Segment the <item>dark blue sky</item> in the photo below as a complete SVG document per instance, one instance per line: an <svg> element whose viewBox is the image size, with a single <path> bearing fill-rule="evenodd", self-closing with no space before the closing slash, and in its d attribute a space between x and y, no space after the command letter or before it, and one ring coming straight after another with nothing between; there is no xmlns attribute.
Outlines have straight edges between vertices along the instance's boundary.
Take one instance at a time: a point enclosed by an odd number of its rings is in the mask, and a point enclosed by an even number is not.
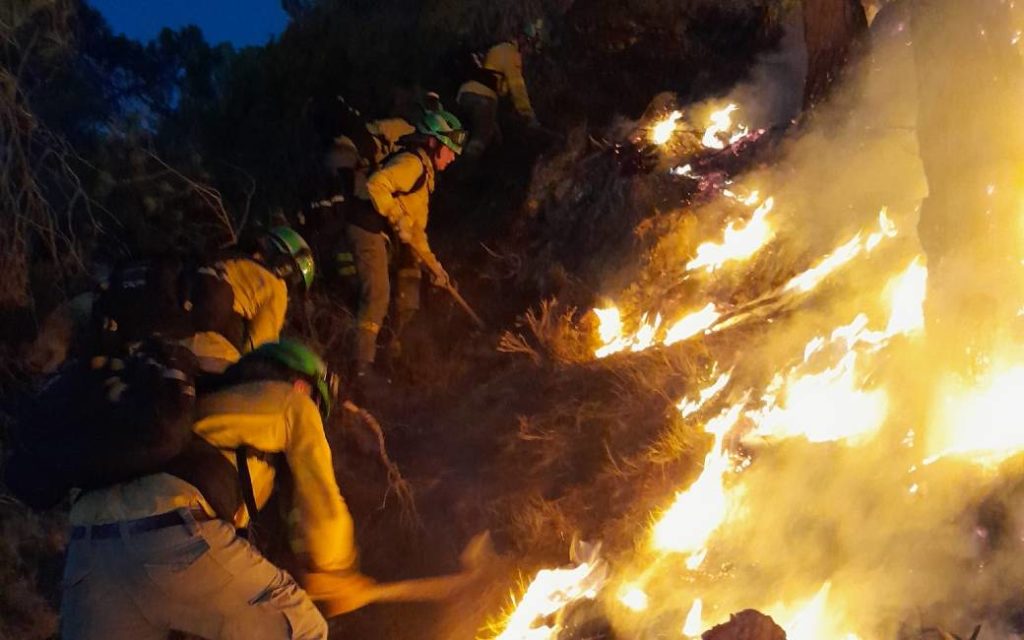
<svg viewBox="0 0 1024 640"><path fill-rule="evenodd" d="M270 36L281 34L289 18L281 7L281 0L90 0L90 4L104 15L114 32L144 41L153 39L164 26L175 28L194 23L201 28L208 42L214 44L224 41L229 41L237 46L265 44Z"/></svg>

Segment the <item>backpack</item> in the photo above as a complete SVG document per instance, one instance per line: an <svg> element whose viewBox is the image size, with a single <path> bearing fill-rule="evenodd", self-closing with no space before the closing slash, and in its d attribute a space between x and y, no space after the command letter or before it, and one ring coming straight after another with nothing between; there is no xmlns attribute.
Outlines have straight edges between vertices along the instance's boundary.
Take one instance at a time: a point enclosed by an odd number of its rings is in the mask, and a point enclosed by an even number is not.
<svg viewBox="0 0 1024 640"><path fill-rule="evenodd" d="M99 353L108 355L124 353L134 344L153 336L171 340L179 340L203 331L213 331L222 334L238 347L241 343L243 321L233 310L234 294L222 270L213 265L204 265L177 255L166 255L153 258L136 260L119 265L101 288L94 309L94 323L99 334Z"/></svg>
<svg viewBox="0 0 1024 640"><path fill-rule="evenodd" d="M14 426L10 458L4 468L4 481L13 495L34 509L46 509L59 503L72 488L96 489L160 471L187 449L194 436L192 430L195 414L195 377L198 366L194 357L185 347L149 340L124 357L96 357L74 361L50 378Z"/></svg>

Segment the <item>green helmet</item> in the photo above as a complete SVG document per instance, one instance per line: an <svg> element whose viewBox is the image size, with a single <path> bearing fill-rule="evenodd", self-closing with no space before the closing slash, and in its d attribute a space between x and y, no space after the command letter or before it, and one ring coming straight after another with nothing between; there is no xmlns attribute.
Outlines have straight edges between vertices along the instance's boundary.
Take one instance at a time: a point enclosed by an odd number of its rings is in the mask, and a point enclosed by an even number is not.
<svg viewBox="0 0 1024 640"><path fill-rule="evenodd" d="M423 119L417 127L420 133L436 138L457 154L461 154L468 135L467 131L462 128L462 124L455 115L445 110L429 110L424 113Z"/></svg>
<svg viewBox="0 0 1024 640"><path fill-rule="evenodd" d="M244 358L262 358L278 363L307 378L316 387L320 410L325 420L330 414L333 402L338 393L339 381L338 377L330 373L326 364L320 356L300 341L289 339L282 339L277 342L266 343L244 356Z"/></svg>
<svg viewBox="0 0 1024 640"><path fill-rule="evenodd" d="M304 239L292 228L285 226L279 226L271 229L268 233L268 238L272 247L279 253L290 257L292 272L300 275L306 290L310 289L314 279L315 271L315 264L311 249Z"/></svg>

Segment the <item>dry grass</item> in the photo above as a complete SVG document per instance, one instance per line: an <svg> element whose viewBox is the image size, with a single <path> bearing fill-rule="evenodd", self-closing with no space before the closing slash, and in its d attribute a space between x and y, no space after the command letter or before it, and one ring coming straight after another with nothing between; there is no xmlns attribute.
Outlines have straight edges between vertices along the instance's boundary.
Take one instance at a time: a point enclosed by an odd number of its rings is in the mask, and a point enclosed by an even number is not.
<svg viewBox="0 0 1024 640"><path fill-rule="evenodd" d="M579 314L575 307L563 307L553 298L541 302L538 309L530 309L515 322L519 331L507 331L503 333L497 348L499 352L524 354L530 357L534 364L539 365L545 362L560 364L569 364L587 362L593 358L593 340L587 338L588 334L580 325Z"/></svg>

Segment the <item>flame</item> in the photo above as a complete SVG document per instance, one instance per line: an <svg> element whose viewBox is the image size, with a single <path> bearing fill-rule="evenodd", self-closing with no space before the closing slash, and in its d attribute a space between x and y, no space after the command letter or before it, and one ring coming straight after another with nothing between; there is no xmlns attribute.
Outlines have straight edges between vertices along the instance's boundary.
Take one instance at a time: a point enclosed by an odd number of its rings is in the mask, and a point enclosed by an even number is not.
<svg viewBox="0 0 1024 640"><path fill-rule="evenodd" d="M730 104L722 109L713 113L710 117L710 124L706 130L701 142L706 148L717 149L724 149L727 145L719 137L720 134L727 134L732 128L732 121L731 114L738 110L737 104Z"/></svg>
<svg viewBox="0 0 1024 640"><path fill-rule="evenodd" d="M713 272L729 261L746 260L755 254L771 240L774 234L766 219L774 207L774 198L768 198L753 214L750 220L740 228L733 222L725 229L723 243L706 242L698 247L696 257L687 264L687 270L704 269Z"/></svg>
<svg viewBox="0 0 1024 640"><path fill-rule="evenodd" d="M683 114L679 111L674 111L663 119L657 122L651 129L649 137L652 143L660 146L665 144L671 140L672 136L679 127L679 122Z"/></svg>
<svg viewBox="0 0 1024 640"><path fill-rule="evenodd" d="M598 335L603 345L595 351L595 356L600 359L629 349L634 352L643 351L654 346L658 332L663 322L661 315L657 314L653 320L649 320L647 314L641 315L639 328L631 335L626 334L619 309L614 306L607 308L593 310L599 321Z"/></svg>
<svg viewBox="0 0 1024 640"><path fill-rule="evenodd" d="M797 291L801 293L806 293L817 287L821 282L865 251L872 252L884 239L894 237L898 234L895 226L883 208L879 216L879 230L869 235L866 242L863 238L863 233L859 233L828 255L813 267L791 279L784 287L784 291Z"/></svg>
<svg viewBox="0 0 1024 640"><path fill-rule="evenodd" d="M583 599L595 599L606 579L606 568L599 559L588 562L584 562L573 568L547 569L538 572L514 610L504 622L503 631L497 636L497 640L556 640L561 630L561 623L550 618L571 603Z"/></svg>
<svg viewBox="0 0 1024 640"><path fill-rule="evenodd" d="M866 244L866 248L871 251L886 238L891 238L897 236L897 229L894 222L888 216L888 207L883 207L879 213L879 230L869 236Z"/></svg>
<svg viewBox="0 0 1024 640"><path fill-rule="evenodd" d="M1024 411L1024 366L1003 367L972 384L957 378L947 378L940 386L933 420L926 438L929 455L926 464L947 456L965 458L984 465L995 465L1024 450L1024 431L1019 426L1019 418Z"/></svg>
<svg viewBox="0 0 1024 640"><path fill-rule="evenodd" d="M710 537L725 519L729 512L730 500L724 485L724 477L730 466L729 454L724 450L724 436L736 423L742 414L743 402L724 411L705 425L705 431L715 435L714 445L705 458L703 471L696 481L685 491L678 493L672 506L665 512L654 526L652 533L654 547L660 551L680 553L692 556L702 551Z"/></svg>
<svg viewBox="0 0 1024 640"><path fill-rule="evenodd" d="M923 261L922 256L917 256L903 273L890 281L886 288L888 294L891 311L890 317L886 332L889 336L908 333L923 329L925 324L924 313L924 305L927 292L928 270Z"/></svg>
<svg viewBox="0 0 1024 640"><path fill-rule="evenodd" d="M711 302L702 309L684 317L672 325L668 330L662 342L666 347L688 339L709 328L722 316L713 303Z"/></svg>
<svg viewBox="0 0 1024 640"><path fill-rule="evenodd" d="M621 592L619 596L619 601L629 610L635 612L644 612L648 607L649 600L647 594L639 586L633 585L627 585Z"/></svg>
<svg viewBox="0 0 1024 640"><path fill-rule="evenodd" d="M727 372L719 376L714 383L700 392L698 400L691 402L684 400L680 401L677 406L682 417L685 418L700 410L708 401L722 391L731 379L731 372Z"/></svg>
<svg viewBox="0 0 1024 640"><path fill-rule="evenodd" d="M791 279L783 289L787 291L794 290L804 293L811 291L818 286L821 282L838 269L852 260L864 250L861 235L859 234L830 254L813 267Z"/></svg>
<svg viewBox="0 0 1024 640"><path fill-rule="evenodd" d="M690 338L712 326L721 314L712 303L704 308L684 317L672 325L659 341L659 337L663 322L662 316L658 313L652 321L647 314L642 314L638 329L631 334L626 334L619 309L615 307L593 310L599 321L598 334L602 344L595 352L595 356L600 359L628 350L632 352L642 352L660 343L668 346Z"/></svg>
<svg viewBox="0 0 1024 640"><path fill-rule="evenodd" d="M758 190L754 190L746 196L742 196L729 189L725 189L721 192L723 196L751 207L756 206L760 200L760 193Z"/></svg>
<svg viewBox="0 0 1024 640"><path fill-rule="evenodd" d="M826 608L829 593L831 589L831 582L826 582L812 599L800 607L796 614L780 625L785 629L787 640L822 640L831 636Z"/></svg>
<svg viewBox="0 0 1024 640"><path fill-rule="evenodd" d="M703 629L702 614L703 604L701 599L697 598L693 603L689 612L686 617L682 630L683 636L690 638L696 638L700 636Z"/></svg>
<svg viewBox="0 0 1024 640"><path fill-rule="evenodd" d="M633 337L630 346L631 351L636 352L647 350L655 344L655 338L658 330L662 323L662 318L660 314L656 316L653 322L649 322L647 314L641 316L640 327Z"/></svg>
<svg viewBox="0 0 1024 640"><path fill-rule="evenodd" d="M888 396L884 391L865 391L860 389L856 373L857 353L851 350L834 366L821 373L802 375L776 386L785 388L785 400L778 404L773 395L768 396L768 406L761 411L748 413L756 422L755 435L777 438L804 437L813 442L825 442L862 439L876 432L887 415Z"/></svg>
<svg viewBox="0 0 1024 640"><path fill-rule="evenodd" d="M875 433L887 415L888 396L883 390L867 391L860 389L857 366L860 351L872 352L884 347L892 337L914 332L923 328L923 307L928 269L916 258L904 272L892 279L886 289L889 294L891 311L886 331L871 331L867 314L860 314L849 324L836 328L829 338L815 337L805 345L802 365L794 368L785 376L778 374L764 396L765 408L747 414L756 424L754 435L777 438L802 436L813 442L863 439ZM843 354L836 364L819 373L803 373L803 366L829 347L842 348ZM778 397L784 393L786 400L779 402Z"/></svg>
<svg viewBox="0 0 1024 640"><path fill-rule="evenodd" d="M598 330L601 341L606 344L610 344L621 337L623 333L623 327L620 310L615 306L605 309L595 309L593 310L599 321L599 326Z"/></svg>
<svg viewBox="0 0 1024 640"><path fill-rule="evenodd" d="M923 307L926 293L927 269L917 256L902 273L892 278L886 288L891 310L886 331L870 330L868 315L861 313L849 324L836 328L828 338L818 336L809 341L804 349L803 363L783 375L777 375L764 395L765 408L746 414L756 423L753 435L773 438L804 437L812 442L859 441L876 433L887 416L888 396L884 390L867 391L860 388L857 366L861 352L874 352L887 345L892 337L920 331L924 325ZM842 355L836 363L822 372L806 373L805 368L813 358L831 348L842 349Z"/></svg>

